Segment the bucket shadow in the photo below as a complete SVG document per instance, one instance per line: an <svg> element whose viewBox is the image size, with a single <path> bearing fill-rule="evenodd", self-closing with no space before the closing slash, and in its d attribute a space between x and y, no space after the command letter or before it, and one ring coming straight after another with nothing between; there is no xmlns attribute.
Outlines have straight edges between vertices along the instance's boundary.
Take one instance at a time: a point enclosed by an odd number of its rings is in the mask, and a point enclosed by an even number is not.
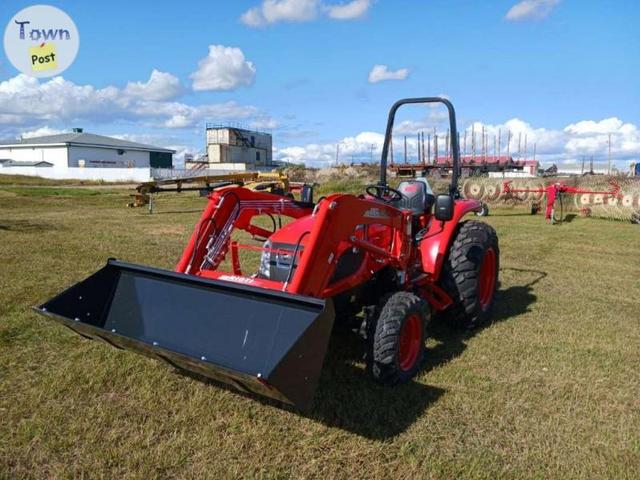
<svg viewBox="0 0 640 480"><path fill-rule="evenodd" d="M415 382L393 387L384 387L376 384L367 376L365 371L352 363L351 358L361 356L362 351L360 343L354 335L344 335L340 332L332 337L313 403L310 411L301 411L290 405L259 395L237 389L229 385L180 368L175 368L176 373L216 388L220 388L270 407L290 412L307 418L333 428L339 428L370 439L383 440L395 437L412 425L419 416L445 392L444 390Z"/></svg>
<svg viewBox="0 0 640 480"><path fill-rule="evenodd" d="M332 334L312 408L307 412L301 412L285 404L267 398L241 392L231 387L189 372L180 372L184 375L234 392L265 404L300 415L333 428L339 428L372 440L388 440L404 432L447 391L446 390L414 381L393 387L387 387L376 384L368 375L363 366L364 341L350 332L338 330ZM437 367L445 365L463 353L467 346L467 341L484 329L529 311L529 307L536 301L532 286L546 276L545 272L531 270L502 268L537 276L534 280L522 286L514 286L498 292L492 321L481 328L469 331L455 331L444 320L434 319L429 328L428 336L437 341L437 346L427 349L421 372L427 372Z"/></svg>

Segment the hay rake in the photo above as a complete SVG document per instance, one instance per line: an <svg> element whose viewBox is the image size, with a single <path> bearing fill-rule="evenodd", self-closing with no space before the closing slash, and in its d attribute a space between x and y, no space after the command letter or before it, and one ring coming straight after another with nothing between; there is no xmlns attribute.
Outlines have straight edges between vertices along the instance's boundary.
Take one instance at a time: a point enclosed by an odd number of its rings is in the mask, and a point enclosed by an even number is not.
<svg viewBox="0 0 640 480"><path fill-rule="evenodd" d="M610 190L589 190L570 186L562 182L557 182L546 186L542 188L511 188L511 181L505 181L503 184L503 191L508 195L522 193L541 195L546 196L546 201L545 218L553 224L562 222L564 219L564 201L563 197L566 195L586 195L595 196L604 202L605 198L613 198L617 201L622 197L620 185L613 179L609 181ZM556 216L555 206L557 201L560 208L560 214Z"/></svg>

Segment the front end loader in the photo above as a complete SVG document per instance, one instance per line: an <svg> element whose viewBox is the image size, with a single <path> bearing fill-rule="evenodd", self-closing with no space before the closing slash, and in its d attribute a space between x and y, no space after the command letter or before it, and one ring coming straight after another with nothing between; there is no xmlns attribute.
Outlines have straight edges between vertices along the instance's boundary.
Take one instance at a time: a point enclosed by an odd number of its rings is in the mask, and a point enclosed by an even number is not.
<svg viewBox="0 0 640 480"><path fill-rule="evenodd" d="M387 386L410 381L418 372L424 357L428 320L437 312L457 327L472 328L490 318L498 282L499 250L497 237L493 228L479 221L461 221L465 215L480 212L480 202L462 199L458 192L459 158L454 107L445 98L429 97L398 100L389 113L378 183L369 185L361 195L334 193L315 202L308 193L302 202L287 196L230 185L210 192L208 203L174 272L111 260L99 271L36 308L39 313L59 322L83 336L162 360L174 367L223 382L245 392L258 394L306 409L312 402L334 323L343 322L365 337L367 370L374 380ZM387 163L396 111L404 104L441 103L448 107L454 163L449 193L435 196L425 178L402 182L395 190L386 183ZM244 266L242 251L257 249L234 239L234 231L262 239L259 268ZM290 219L286 224L268 229L253 221L263 215Z"/></svg>

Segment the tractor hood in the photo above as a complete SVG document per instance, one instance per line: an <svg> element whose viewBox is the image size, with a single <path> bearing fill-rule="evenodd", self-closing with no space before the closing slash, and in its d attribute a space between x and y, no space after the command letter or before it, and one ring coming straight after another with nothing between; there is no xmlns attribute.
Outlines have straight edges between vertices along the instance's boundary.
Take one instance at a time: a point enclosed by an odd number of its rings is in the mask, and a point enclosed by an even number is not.
<svg viewBox="0 0 640 480"><path fill-rule="evenodd" d="M314 222L314 217L309 215L293 221L279 229L272 235L268 239L273 243L290 245L294 248L300 242L301 246L305 245L309 235L305 232L311 232Z"/></svg>

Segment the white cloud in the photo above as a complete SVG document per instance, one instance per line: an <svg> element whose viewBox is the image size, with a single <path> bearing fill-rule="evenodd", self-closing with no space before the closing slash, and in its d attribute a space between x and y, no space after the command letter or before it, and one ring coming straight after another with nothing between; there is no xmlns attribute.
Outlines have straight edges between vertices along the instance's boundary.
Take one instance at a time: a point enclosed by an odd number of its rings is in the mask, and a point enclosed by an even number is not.
<svg viewBox="0 0 640 480"><path fill-rule="evenodd" d="M258 27L279 22L304 22L314 20L318 15L319 0L264 0L260 6L254 7L244 13L241 17L241 21L248 26L253 27Z"/></svg>
<svg viewBox="0 0 640 480"><path fill-rule="evenodd" d="M505 16L506 19L510 21L519 21L531 19L541 19L546 18L560 1L561 0L522 0L511 7Z"/></svg>
<svg viewBox="0 0 640 480"><path fill-rule="evenodd" d="M31 138L52 135L60 134L69 132L67 131L51 128L48 126L44 126L39 128L32 130L22 132L20 136L22 138Z"/></svg>
<svg viewBox="0 0 640 480"><path fill-rule="evenodd" d="M312 21L324 16L336 20L351 20L359 18L365 15L371 5L371 0L352 0L345 3L336 4L323 2L322 0L263 0L261 4L251 8L241 15L240 21L250 27L262 27L281 22L299 23Z"/></svg>
<svg viewBox="0 0 640 480"><path fill-rule="evenodd" d="M5 132L20 126L34 126L55 123L67 126L71 123L77 124L84 121L92 123L103 123L118 120L145 121L155 125L159 124L171 128L182 128L194 126L205 120L224 121L244 120L249 121L268 121L269 117L252 106L245 106L232 102L212 104L190 105L175 101L155 101L147 97L158 97L160 90L155 89L158 77L154 80L152 75L147 83L130 83L123 89L113 86L98 88L91 85L78 85L61 77L55 77L47 81L41 81L33 77L21 74L0 83L0 125L7 125ZM138 85L151 85L148 90ZM136 85L132 93L131 85Z"/></svg>
<svg viewBox="0 0 640 480"><path fill-rule="evenodd" d="M483 124L487 141L487 154L492 155L494 151L494 140L500 131L501 141L500 153L505 155L510 131L509 153L517 158L520 145L520 155L525 156L525 137L527 144L527 158L532 158L534 146L536 150L536 159L545 164L573 164L580 163L584 157L594 157L596 162L606 162L608 153L608 135L612 134L612 160L623 163L618 166L626 171L625 162L640 157L640 130L635 124L625 123L615 117L596 121L588 120L571 124L562 129L552 129L536 127L520 119L514 118L500 124L486 124L475 122L460 130L460 147L462 151L465 131L467 132L467 154L472 152L471 131L475 130L477 155L481 154ZM275 159L315 166L327 166L335 163L336 147L339 144L339 159L341 163L369 161L373 145L375 163L379 161L384 135L376 132L363 132L352 137L347 137L334 143L298 145L279 149L274 155ZM416 133L423 130L425 134L433 134L433 123L427 127L427 122L408 120L398 124L394 130L394 142L393 148L396 162L403 161L404 153L404 135L407 135L407 147L409 159L415 162L418 145ZM446 124L440 123L437 129L439 150L443 155Z"/></svg>
<svg viewBox="0 0 640 480"><path fill-rule="evenodd" d="M354 0L343 4L329 5L326 7L327 13L329 17L338 20L348 20L360 18L366 14L371 4L370 0Z"/></svg>
<svg viewBox="0 0 640 480"><path fill-rule="evenodd" d="M569 125L564 129L567 133L575 135L606 134L612 134L622 132L632 132L636 127L630 123L625 124L619 119L615 117L611 117L600 121L582 121Z"/></svg>
<svg viewBox="0 0 640 480"><path fill-rule="evenodd" d="M281 148L274 154L277 160L295 163L303 163L313 166L326 166L335 162L336 148L339 144L339 159L341 163L348 162L357 158L357 161L362 161L362 157L365 155L369 158L372 145L374 148L374 158L379 158L380 153L384 139L384 135L376 132L362 132L357 135L352 137L346 137L336 143L320 144L310 144L303 146L296 146Z"/></svg>
<svg viewBox="0 0 640 480"><path fill-rule="evenodd" d="M368 78L369 83L377 83L382 81L393 80L403 80L407 78L409 74L409 69L403 68L394 71L388 69L388 66L384 65L375 65L370 72Z"/></svg>
<svg viewBox="0 0 640 480"><path fill-rule="evenodd" d="M252 84L255 76L256 70L252 62L246 61L242 50L238 48L219 45L210 45L208 56L200 60L198 66L198 70L191 74L190 77L193 81L193 89L196 91L225 91L232 90L241 85L248 86Z"/></svg>
<svg viewBox="0 0 640 480"><path fill-rule="evenodd" d="M563 131L571 137L567 143L567 150L572 153L580 153L594 154L608 150L609 136L611 136L612 152L621 155L631 157L640 154L640 132L635 124L625 123L621 120L615 117L611 117L600 121L583 121L568 125Z"/></svg>
<svg viewBox="0 0 640 480"><path fill-rule="evenodd" d="M126 86L124 90L125 95L142 98L146 100L161 101L173 99L177 97L184 91L179 79L170 73L162 72L154 69L151 74L150 79L146 82L129 82Z"/></svg>
<svg viewBox="0 0 640 480"><path fill-rule="evenodd" d="M264 116L266 117L259 118L249 123L249 128L259 130L272 130L277 128L280 126L279 122L275 119L270 117Z"/></svg>
<svg viewBox="0 0 640 480"><path fill-rule="evenodd" d="M495 125L475 122L461 131L461 150L465 131L467 135L467 153L471 153L472 147L472 130L475 130L476 140L476 154L481 152L483 126L488 143L487 148L489 154L493 154L493 142L500 134L500 153L504 155L507 151L507 144L509 142L509 151L512 155L517 155L519 151L524 156L526 140L528 157L533 154L533 146L536 145L536 154L556 153L562 151L567 140L562 131L542 128L534 128L528 123L517 118L513 118L501 124ZM509 141L509 132L512 136Z"/></svg>

